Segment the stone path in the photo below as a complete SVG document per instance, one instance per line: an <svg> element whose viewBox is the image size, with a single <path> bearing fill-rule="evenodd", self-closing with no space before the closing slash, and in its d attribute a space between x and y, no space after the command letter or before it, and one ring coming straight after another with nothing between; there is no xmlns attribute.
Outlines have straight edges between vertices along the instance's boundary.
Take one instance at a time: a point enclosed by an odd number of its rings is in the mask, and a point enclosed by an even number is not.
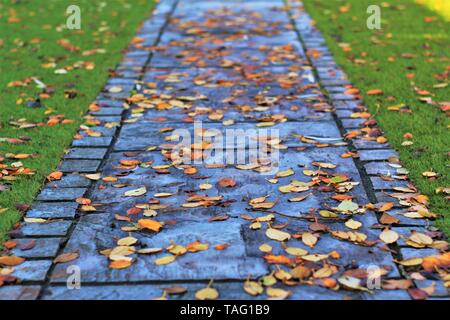
<svg viewBox="0 0 450 320"><path fill-rule="evenodd" d="M300 2L266 1L262 0L248 1L166 0L160 2L152 18L145 22L125 56L86 117L86 124L58 169L66 174L61 180L49 182L38 196L24 223L10 235L19 243L10 253L26 259L11 275L21 281L0 288L0 299L149 299L162 296L165 288L184 287L185 294L169 295L169 299L191 299L213 279L221 299L276 298L307 299L409 299L426 291L433 298L446 297L448 293L438 274L421 268L421 262L409 260L412 267L401 266L396 261L439 254L446 245L436 232L429 233L427 219L417 219L418 212L427 210L418 199L418 194L404 177L406 173L387 143L375 140L381 134L374 121L363 118L365 109L357 97L348 93L346 76L334 62L319 32L313 27ZM261 158L247 166L177 163L173 147L178 142L175 129L188 129L193 136L208 138L211 129L274 129L280 138L259 136L265 149L279 154L279 174L261 174L278 161ZM366 290L368 273L376 265L382 274L384 290ZM248 279L262 279L267 286L262 293L252 297L243 288ZM246 155L252 145L249 141L227 142L225 150ZM392 222L390 229L404 237L389 245L378 239L380 234ZM66 285L78 268L81 272L81 289L71 291ZM412 230L434 237L431 242L409 239ZM393 203L394 208L389 211L391 221L381 220L384 203ZM201 143L201 148L192 152L191 157L206 156L207 143ZM202 121L203 130L194 130L194 121ZM409 293L404 289L406 278L411 279ZM69 262L53 263L56 256ZM276 241L281 237L291 237L287 242ZM33 219L45 219L47 223L37 223Z"/></svg>

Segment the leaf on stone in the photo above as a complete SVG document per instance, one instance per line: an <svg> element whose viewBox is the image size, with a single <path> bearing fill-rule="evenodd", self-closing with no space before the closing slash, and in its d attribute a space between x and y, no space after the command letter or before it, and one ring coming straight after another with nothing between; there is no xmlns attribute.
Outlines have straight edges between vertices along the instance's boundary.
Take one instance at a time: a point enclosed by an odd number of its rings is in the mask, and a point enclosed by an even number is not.
<svg viewBox="0 0 450 320"><path fill-rule="evenodd" d="M313 248L316 244L318 240L318 238L314 235L312 233L306 232L302 234L302 241L303 243L311 248Z"/></svg>
<svg viewBox="0 0 450 320"><path fill-rule="evenodd" d="M219 186L224 187L234 187L236 185L236 181L234 179L230 178L221 178L218 183L219 183Z"/></svg>
<svg viewBox="0 0 450 320"><path fill-rule="evenodd" d="M337 208L339 211L344 212L353 212L359 209L359 205L349 200L344 200L346 201L341 202Z"/></svg>
<svg viewBox="0 0 450 320"><path fill-rule="evenodd" d="M25 260L25 259L20 257L14 256L4 256L0 257L0 265L7 266L16 266L22 264Z"/></svg>
<svg viewBox="0 0 450 320"><path fill-rule="evenodd" d="M321 217L326 218L334 218L338 217L338 214L335 213L327 210L320 210L319 213Z"/></svg>
<svg viewBox="0 0 450 320"><path fill-rule="evenodd" d="M196 292L195 296L197 300L215 300L219 297L219 293L216 289L209 287L207 287Z"/></svg>
<svg viewBox="0 0 450 320"><path fill-rule="evenodd" d="M301 248L295 247L286 247L285 250L288 254L296 256L303 256L308 254L309 253L305 250Z"/></svg>
<svg viewBox="0 0 450 320"><path fill-rule="evenodd" d="M428 293L425 291L421 289L417 288L410 288L407 290L412 299L417 300L424 300L428 298Z"/></svg>
<svg viewBox="0 0 450 320"><path fill-rule="evenodd" d="M125 194L124 195L128 197L135 197L145 195L147 191L146 187L143 187L136 189L125 192Z"/></svg>
<svg viewBox="0 0 450 320"><path fill-rule="evenodd" d="M400 220L399 219L388 214L384 212L380 218L380 223L386 225L396 224L400 222Z"/></svg>
<svg viewBox="0 0 450 320"><path fill-rule="evenodd" d="M393 208L394 204L395 203L389 202L385 203L381 203L376 205L376 208L378 212L384 212L389 210Z"/></svg>
<svg viewBox="0 0 450 320"><path fill-rule="evenodd" d="M286 290L277 288L269 287L266 290L266 294L267 294L269 298L273 299L282 300L287 298L293 293L290 291Z"/></svg>
<svg viewBox="0 0 450 320"><path fill-rule="evenodd" d="M187 245L186 248L188 252L193 252L204 251L208 249L209 248L209 244L205 243L201 243L200 241L196 241Z"/></svg>
<svg viewBox="0 0 450 320"><path fill-rule="evenodd" d="M276 229L270 228L269 227L266 231L266 235L268 238L282 242L289 240L291 237L291 235L289 233L281 231Z"/></svg>
<svg viewBox="0 0 450 320"><path fill-rule="evenodd" d="M247 280L244 284L244 291L253 296L255 296L259 295L263 293L264 289L260 283L258 282Z"/></svg>
<svg viewBox="0 0 450 320"><path fill-rule="evenodd" d="M124 237L126 238L119 239L117 243L120 246L131 246L137 243L138 239L137 239L133 237Z"/></svg>
<svg viewBox="0 0 450 320"><path fill-rule="evenodd" d="M386 228L380 235L379 237L384 243L389 244L395 243L399 238L399 237L398 233L392 230Z"/></svg>
<svg viewBox="0 0 450 320"><path fill-rule="evenodd" d="M361 285L361 280L357 278L348 276L343 276L339 278L338 277L338 282L344 287L351 290L370 291L369 290Z"/></svg>
<svg viewBox="0 0 450 320"><path fill-rule="evenodd" d="M289 202L300 202L304 200L311 195L311 193L303 196L300 196L288 199Z"/></svg>
<svg viewBox="0 0 450 320"><path fill-rule="evenodd" d="M163 226L160 222L154 220L148 219L141 219L138 221L138 225L140 228L156 232L159 232Z"/></svg>
<svg viewBox="0 0 450 320"><path fill-rule="evenodd" d="M277 178L286 177L293 175L295 173L291 167L290 169L283 171L279 171L276 175Z"/></svg>
<svg viewBox="0 0 450 320"><path fill-rule="evenodd" d="M421 245L428 246L433 244L433 239L427 235L416 231L412 231L412 233L410 237L407 239Z"/></svg>
<svg viewBox="0 0 450 320"><path fill-rule="evenodd" d="M399 264L405 266L414 266L421 265L423 263L424 259L422 258L411 258L409 259L408 259L400 261L395 261Z"/></svg>
<svg viewBox="0 0 450 320"><path fill-rule="evenodd" d="M62 172L56 171L54 172L53 172L47 176L47 180L50 181L60 180L62 178L63 174Z"/></svg>
<svg viewBox="0 0 450 320"><path fill-rule="evenodd" d="M272 252L272 248L273 250L272 246L271 246L268 244L263 244L259 246L259 249L261 252L268 253Z"/></svg>
<svg viewBox="0 0 450 320"><path fill-rule="evenodd" d="M54 259L54 263L65 263L78 259L79 255L79 253L77 252L68 252L70 253L65 253L58 256Z"/></svg>
<svg viewBox="0 0 450 320"><path fill-rule="evenodd" d="M296 279L301 279L308 278L311 274L312 273L311 269L301 265L299 265L290 271L291 276Z"/></svg>

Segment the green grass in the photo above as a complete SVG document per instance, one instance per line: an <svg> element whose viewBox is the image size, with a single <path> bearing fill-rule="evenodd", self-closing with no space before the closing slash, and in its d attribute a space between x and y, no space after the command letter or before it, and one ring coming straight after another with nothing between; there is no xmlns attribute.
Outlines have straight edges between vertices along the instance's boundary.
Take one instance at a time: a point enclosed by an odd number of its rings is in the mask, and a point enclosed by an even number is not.
<svg viewBox="0 0 450 320"><path fill-rule="evenodd" d="M418 5L412 0L379 1L369 0L303 0L305 6L325 36L338 64L344 69L353 83L364 95L364 100L386 135L393 147L399 151L403 162L410 171L410 177L423 193L429 196L431 210L443 216L436 224L449 235L450 231L450 213L448 201L443 194L435 194L437 187L450 187L449 162L450 141L448 116L436 106L420 102L411 81L420 89L429 91L434 101L439 102L450 101L450 87L436 89L433 85L449 82L448 73L445 79L438 80L435 75L444 73L450 64L450 25L440 16L426 7ZM370 30L366 27L367 7L373 4L382 5L382 30ZM412 114L389 111L388 106L404 104L410 107ZM422 173L431 169L440 174L440 179L430 180L423 177ZM408 132L412 133L414 145L402 147L403 135ZM382 89L385 93L380 96L367 96L366 91L372 89ZM412 73L416 76L411 80L406 77L406 73ZM434 17L432 22L425 22L425 17ZM403 54L415 54L414 58L406 58ZM351 47L351 52L341 49L347 45Z"/></svg>
<svg viewBox="0 0 450 320"><path fill-rule="evenodd" d="M139 24L152 13L153 1L145 0L119 0L103 1L81 0L76 1L60 0L33 1L29 0L1 0L0 6L0 157L10 153L36 154L35 158L21 160L26 168L31 168L37 173L33 176L20 176L14 181L5 181L0 177L0 185L10 183L10 191L0 191L0 208L7 208L6 212L0 212L0 244L13 224L20 220L21 214L15 209L17 204L30 204L43 183L46 176L56 168L65 149L69 146L86 110L103 86L108 76L108 69L113 69L121 59L121 52L133 37ZM33 82L25 87L7 87L10 82L35 77L55 89L50 98L42 100L43 108L31 108L26 106L27 98L35 99L41 91ZM10 124L11 120L25 119L29 123L47 122L49 116L63 114L64 118L74 120L73 123L44 126L26 129L18 129ZM70 30L61 28L66 24L66 7L76 3L81 9L81 30ZM95 66L94 70L77 69L63 75L55 75L55 70L73 64L78 61L93 62ZM26 135L32 139L24 144L13 144L6 142L1 142L1 138L16 138ZM57 43L61 39L67 39L75 46L79 47L81 51L71 52ZM106 49L105 53L83 56L82 52L98 48ZM71 100L65 97L64 90L76 90L77 96ZM43 68L43 64L56 63L56 68ZM7 159L3 162L9 164L13 162Z"/></svg>

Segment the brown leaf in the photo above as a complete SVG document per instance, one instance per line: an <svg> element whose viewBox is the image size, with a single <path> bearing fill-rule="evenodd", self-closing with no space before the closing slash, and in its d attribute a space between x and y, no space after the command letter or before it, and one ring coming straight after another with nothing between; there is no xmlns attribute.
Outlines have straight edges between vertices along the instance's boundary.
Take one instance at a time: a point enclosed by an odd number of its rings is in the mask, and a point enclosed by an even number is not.
<svg viewBox="0 0 450 320"><path fill-rule="evenodd" d="M3 256L1 257L0 258L0 265L9 266L16 266L21 264L26 260L22 258L15 256Z"/></svg>
<svg viewBox="0 0 450 320"><path fill-rule="evenodd" d="M380 223L387 225L395 224L399 223L400 220L399 219L388 214L387 213L383 213L380 219Z"/></svg>
<svg viewBox="0 0 450 320"><path fill-rule="evenodd" d="M236 185L236 181L234 179L230 178L221 178L218 183L219 183L219 186L224 187L234 187Z"/></svg>
<svg viewBox="0 0 450 320"><path fill-rule="evenodd" d="M423 290L416 288L410 288L407 290L412 299L417 300L424 300L428 298L428 293Z"/></svg>
<svg viewBox="0 0 450 320"><path fill-rule="evenodd" d="M79 253L77 252L70 252L72 253L68 253L62 254L58 256L54 259L54 263L64 263L72 261L78 258L79 257Z"/></svg>
<svg viewBox="0 0 450 320"><path fill-rule="evenodd" d="M218 216L213 217L209 219L208 218L208 222L211 222L224 221L230 218L229 217L228 215L220 215Z"/></svg>

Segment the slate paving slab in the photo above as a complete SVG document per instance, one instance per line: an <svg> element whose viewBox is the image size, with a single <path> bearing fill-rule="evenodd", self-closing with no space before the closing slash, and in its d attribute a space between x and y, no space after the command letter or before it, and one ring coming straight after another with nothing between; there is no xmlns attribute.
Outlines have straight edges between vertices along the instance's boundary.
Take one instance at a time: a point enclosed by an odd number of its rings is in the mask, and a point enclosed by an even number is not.
<svg viewBox="0 0 450 320"><path fill-rule="evenodd" d="M357 137L348 144L341 133L364 128L367 119L354 119L351 114L365 110L363 102L346 93L347 77L335 62L322 38L299 1L289 1L289 11L283 1L253 0L247 1L161 0L152 18L144 22L137 36L141 41L131 43L121 63L96 99L97 108L86 116L93 126L82 129L58 168L66 174L61 179L47 183L26 215L27 220L11 234L18 243L10 252L27 260L13 270L16 277L40 286L7 286L0 288L0 299L36 299L43 288L41 299L138 299L146 300L163 296L164 289L174 285L186 287L186 293L170 299L194 299L196 292L212 280L222 299L268 299L270 291L267 287L256 297L249 296L242 288L246 280L276 275L275 288L283 289L290 299L309 300L334 299L411 299L406 290L349 290L345 276L364 285L371 267L382 269L382 280L407 278L412 270L397 265L400 260L441 254L443 250L428 247L421 249L411 248L404 239L414 231L428 234L429 220L411 218L411 210L425 210L417 200L411 206L389 195L410 185L402 179L408 172L397 162L398 155L388 144ZM394 208L388 213L399 220L389 226L382 224L374 202L393 202ZM77 265L81 272L81 290L68 290L67 266ZM203 161L178 161L175 151L181 137L186 138L183 151ZM388 227L402 236L394 245L384 243L379 234ZM420 271L425 280L415 281L418 287L430 286L430 281L441 281L438 274ZM79 255L75 260L53 264L54 256L62 253ZM431 298L446 298L446 288L439 282ZM309 272L300 282L293 267L302 267ZM227 130L239 129L241 139L226 136ZM99 177L86 178L83 173L98 173ZM161 260L167 256L174 261Z"/></svg>

